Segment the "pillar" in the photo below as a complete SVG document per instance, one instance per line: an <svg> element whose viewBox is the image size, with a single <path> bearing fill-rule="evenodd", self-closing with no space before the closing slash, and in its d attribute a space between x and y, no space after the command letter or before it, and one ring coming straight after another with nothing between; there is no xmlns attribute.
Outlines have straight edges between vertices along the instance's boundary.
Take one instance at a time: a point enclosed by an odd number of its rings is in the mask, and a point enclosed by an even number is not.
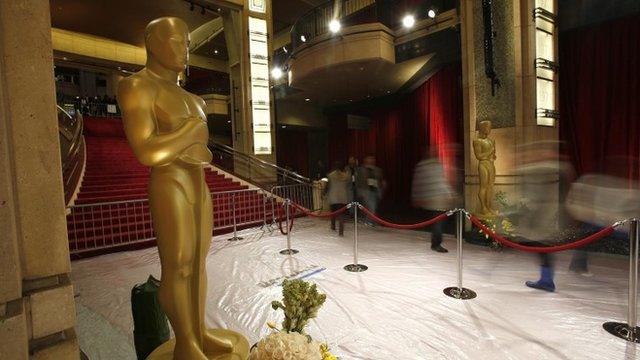
<svg viewBox="0 0 640 360"><path fill-rule="evenodd" d="M18 1L0 1L0 232L2 236L0 243L0 342L0 359L79 359L79 350L74 330L75 322L75 307L72 287L69 280L70 265L65 214L57 120L56 116L49 0L22 0Z"/></svg>
<svg viewBox="0 0 640 360"><path fill-rule="evenodd" d="M234 149L249 155L256 156L268 162L276 163L276 152L274 107L273 94L271 89L270 76L273 37L271 0L243 0L240 7L231 5L222 11L225 37L229 55L229 70L231 82L231 112ZM236 163L235 171L245 177L253 180L264 181L275 180L275 172L258 167L248 168L245 163ZM259 22L265 22L265 29L257 32L251 29L253 19ZM266 51L263 57L257 53L263 40ZM271 140L263 149L261 138ZM260 109L265 109L266 114L259 114Z"/></svg>
<svg viewBox="0 0 640 360"><path fill-rule="evenodd" d="M535 60L535 45L533 16L534 0L492 1L494 30L496 34L494 41L494 62L496 72L501 84L492 96L490 80L485 76L484 57L484 29L481 0L460 0L463 83L465 165L464 194L466 208L474 213L478 208L477 192L479 187L478 163L475 157L472 144L477 134L477 124L484 120L491 120L494 128L490 137L495 139L497 157L495 191L505 193L508 201L513 202L520 198L519 185L521 181L516 170L522 163L517 151L519 145L535 141L558 139L558 125L550 127L536 125ZM557 174L551 178L557 182Z"/></svg>

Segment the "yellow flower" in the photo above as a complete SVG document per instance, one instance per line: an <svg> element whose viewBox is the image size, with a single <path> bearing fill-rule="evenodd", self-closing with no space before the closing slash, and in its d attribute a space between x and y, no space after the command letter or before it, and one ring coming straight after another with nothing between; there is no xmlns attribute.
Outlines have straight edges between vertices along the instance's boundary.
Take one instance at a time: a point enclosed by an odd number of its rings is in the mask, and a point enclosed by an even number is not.
<svg viewBox="0 0 640 360"><path fill-rule="evenodd" d="M322 354L322 360L337 360L337 359L334 355L329 352L328 345L323 343L323 344L320 345L320 349Z"/></svg>

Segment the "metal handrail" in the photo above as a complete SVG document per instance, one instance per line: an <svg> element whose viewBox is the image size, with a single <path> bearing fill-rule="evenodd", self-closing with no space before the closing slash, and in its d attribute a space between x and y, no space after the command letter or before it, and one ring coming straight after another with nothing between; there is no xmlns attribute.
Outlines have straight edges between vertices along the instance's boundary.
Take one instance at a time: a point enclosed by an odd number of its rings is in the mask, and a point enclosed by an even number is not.
<svg viewBox="0 0 640 360"><path fill-rule="evenodd" d="M304 184L310 184L313 182L308 178L297 173L283 168L254 156L241 152L233 148L223 144L210 140L209 142L209 146L218 150L220 150L232 156L234 159L238 157L247 160L247 162L254 164L264 169L275 170L278 175L283 175L291 180Z"/></svg>
<svg viewBox="0 0 640 360"><path fill-rule="evenodd" d="M78 112L74 117L57 104L58 124L60 139L60 146L62 166L62 170L65 198L65 206L69 203L76 188L81 179L81 171L85 161L84 154L84 149L85 145L83 133L83 120L82 115Z"/></svg>

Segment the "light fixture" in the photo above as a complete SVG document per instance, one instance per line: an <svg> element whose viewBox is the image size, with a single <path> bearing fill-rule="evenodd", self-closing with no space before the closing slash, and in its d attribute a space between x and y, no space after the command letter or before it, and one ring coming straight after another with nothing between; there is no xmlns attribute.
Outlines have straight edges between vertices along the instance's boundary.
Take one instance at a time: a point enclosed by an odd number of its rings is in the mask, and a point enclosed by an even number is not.
<svg viewBox="0 0 640 360"><path fill-rule="evenodd" d="M310 101L310 98L305 98L305 101L308 102Z"/></svg>
<svg viewBox="0 0 640 360"><path fill-rule="evenodd" d="M306 42L306 38L305 35L300 35L300 39L302 42Z"/></svg>
<svg viewBox="0 0 640 360"><path fill-rule="evenodd" d="M341 23L336 19L334 19L329 22L329 29L332 33L336 33L340 31L341 27Z"/></svg>
<svg viewBox="0 0 640 360"><path fill-rule="evenodd" d="M220 52L216 49L214 49L214 54L218 54Z"/></svg>
<svg viewBox="0 0 640 360"><path fill-rule="evenodd" d="M281 78L283 74L282 69L279 67L274 67L271 72L271 76L276 80Z"/></svg>
<svg viewBox="0 0 640 360"><path fill-rule="evenodd" d="M437 14L435 9L432 8L428 10L427 14L429 18L433 19L435 18Z"/></svg>
<svg viewBox="0 0 640 360"><path fill-rule="evenodd" d="M406 28L410 28L414 26L415 22L415 17L412 15L406 15L402 20L403 26Z"/></svg>
<svg viewBox="0 0 640 360"><path fill-rule="evenodd" d="M284 52L284 53L288 53L288 51L286 47L287 46L283 46L283 48L282 48Z"/></svg>

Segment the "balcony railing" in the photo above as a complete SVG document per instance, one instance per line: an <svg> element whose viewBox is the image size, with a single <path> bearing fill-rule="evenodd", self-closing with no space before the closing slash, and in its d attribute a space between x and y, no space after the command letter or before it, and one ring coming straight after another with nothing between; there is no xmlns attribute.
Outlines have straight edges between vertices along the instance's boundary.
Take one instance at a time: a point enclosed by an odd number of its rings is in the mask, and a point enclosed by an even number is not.
<svg viewBox="0 0 640 360"><path fill-rule="evenodd" d="M381 23L392 29L399 27L402 22L402 18L407 14L412 14L417 21L427 18L429 9L434 9L437 13L456 8L458 0L331 0L312 9L297 20L291 30L291 45L293 50L317 37L330 32L329 23L334 19L339 20L342 27L372 23Z"/></svg>

